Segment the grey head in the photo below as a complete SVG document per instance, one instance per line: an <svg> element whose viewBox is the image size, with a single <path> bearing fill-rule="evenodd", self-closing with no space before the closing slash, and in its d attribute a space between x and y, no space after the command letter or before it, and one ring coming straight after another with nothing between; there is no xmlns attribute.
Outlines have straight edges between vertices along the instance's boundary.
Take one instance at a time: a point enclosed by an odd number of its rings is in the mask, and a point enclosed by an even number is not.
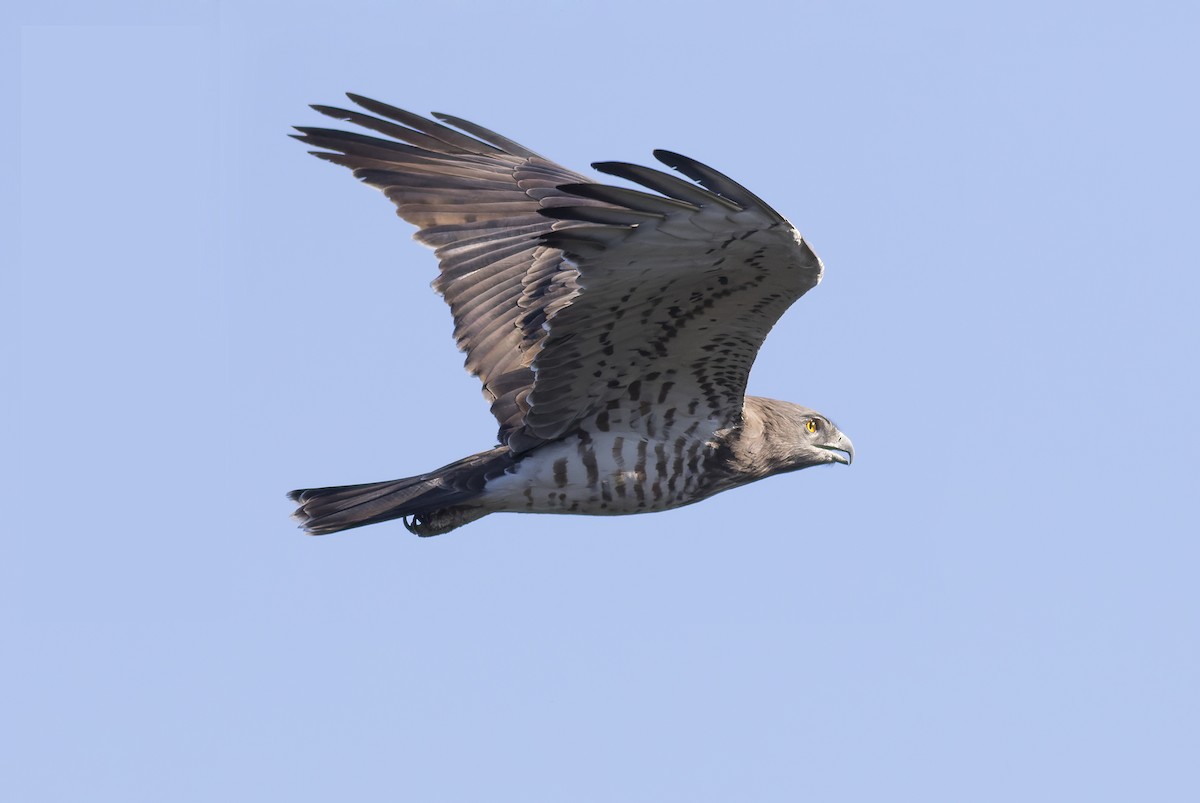
<svg viewBox="0 0 1200 803"><path fill-rule="evenodd" d="M744 406L742 425L727 436L723 444L722 457L732 476L741 478L740 484L776 474L831 463L851 464L854 452L852 443L827 417L816 411L793 403L747 395Z"/></svg>

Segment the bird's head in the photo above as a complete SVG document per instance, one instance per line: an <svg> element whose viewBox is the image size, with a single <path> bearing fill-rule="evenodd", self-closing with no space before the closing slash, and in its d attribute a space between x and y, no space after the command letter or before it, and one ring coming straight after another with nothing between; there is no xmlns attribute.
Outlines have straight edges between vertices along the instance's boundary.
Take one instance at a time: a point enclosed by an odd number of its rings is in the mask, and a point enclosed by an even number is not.
<svg viewBox="0 0 1200 803"><path fill-rule="evenodd" d="M840 463L848 465L852 462L854 452L852 442L823 415L811 410L805 410L800 426L800 431L795 441L795 453L803 464L799 468L822 463Z"/></svg>
<svg viewBox="0 0 1200 803"><path fill-rule="evenodd" d="M850 464L854 454L853 444L848 437L838 430L828 418L817 411L787 402L748 396L744 407L743 442L747 456L751 456L754 463L752 470L762 476L796 470L828 463Z"/></svg>

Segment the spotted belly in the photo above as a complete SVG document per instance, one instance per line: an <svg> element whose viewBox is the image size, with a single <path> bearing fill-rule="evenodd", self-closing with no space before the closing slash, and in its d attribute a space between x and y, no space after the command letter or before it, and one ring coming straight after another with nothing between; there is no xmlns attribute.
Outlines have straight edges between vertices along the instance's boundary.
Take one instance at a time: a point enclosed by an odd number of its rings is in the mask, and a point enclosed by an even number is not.
<svg viewBox="0 0 1200 803"><path fill-rule="evenodd" d="M663 440L635 433L593 432L581 431L559 442L541 447L516 464L510 472L489 482L485 493L488 507L503 511L616 515L665 510L694 502L709 495L705 485L706 465L715 448L711 443L685 436Z"/></svg>

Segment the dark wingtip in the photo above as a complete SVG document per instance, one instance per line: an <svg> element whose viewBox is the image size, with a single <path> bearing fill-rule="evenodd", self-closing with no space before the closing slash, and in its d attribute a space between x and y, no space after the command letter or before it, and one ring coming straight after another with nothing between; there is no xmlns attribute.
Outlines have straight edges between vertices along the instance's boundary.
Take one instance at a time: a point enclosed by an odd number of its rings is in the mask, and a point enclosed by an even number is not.
<svg viewBox="0 0 1200 803"><path fill-rule="evenodd" d="M636 180L627 175L627 169L636 166L623 162L611 160L600 161L592 162L590 166L595 170L606 175L612 175L634 181Z"/></svg>
<svg viewBox="0 0 1200 803"><path fill-rule="evenodd" d="M310 108L326 116L332 117L336 119L345 119L349 112L341 108L320 104L310 104Z"/></svg>
<svg viewBox="0 0 1200 803"><path fill-rule="evenodd" d="M673 151L662 149L655 149L652 153L657 160L671 168L680 172L692 179L696 181L696 176L692 175L688 170L689 166L698 164L695 160Z"/></svg>
<svg viewBox="0 0 1200 803"><path fill-rule="evenodd" d="M691 158L673 151L662 149L655 149L652 153L655 158L660 162L670 167L686 174L686 166L700 164Z"/></svg>

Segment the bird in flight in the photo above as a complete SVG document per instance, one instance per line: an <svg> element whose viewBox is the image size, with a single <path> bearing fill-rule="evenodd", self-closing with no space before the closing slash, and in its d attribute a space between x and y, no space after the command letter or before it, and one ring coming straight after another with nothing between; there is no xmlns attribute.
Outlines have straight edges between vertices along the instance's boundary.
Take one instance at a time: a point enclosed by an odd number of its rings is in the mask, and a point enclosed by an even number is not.
<svg viewBox="0 0 1200 803"><path fill-rule="evenodd" d="M314 155L352 170L355 177L384 192L404 219L418 227L414 239L434 249L441 270L433 285L451 307L457 341L499 424L498 445L422 475L392 481L291 491L297 518L308 533L318 535L399 518L417 536L440 535L494 512L624 515L673 509L766 477L822 464L852 462L853 444L822 414L797 404L745 395L748 374L767 333L789 306L821 281L824 265L793 226L759 198L720 172L679 154L657 149L654 157L680 175L622 162L595 162L595 170L640 185L645 191L595 182L479 125L441 113L428 118L350 93L360 111L315 105L316 111L383 136L316 127L297 127L296 138L315 148Z"/></svg>

